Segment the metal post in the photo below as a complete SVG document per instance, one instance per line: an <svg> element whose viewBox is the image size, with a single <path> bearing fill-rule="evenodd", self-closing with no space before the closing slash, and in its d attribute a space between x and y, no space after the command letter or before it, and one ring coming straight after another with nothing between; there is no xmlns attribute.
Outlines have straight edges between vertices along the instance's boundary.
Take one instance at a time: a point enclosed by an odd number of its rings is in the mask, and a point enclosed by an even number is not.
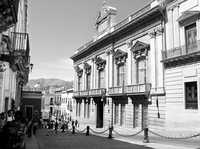
<svg viewBox="0 0 200 149"><path fill-rule="evenodd" d="M72 134L75 134L75 126L72 126Z"/></svg>
<svg viewBox="0 0 200 149"><path fill-rule="evenodd" d="M148 128L144 128L144 138L143 142L145 143L149 143Z"/></svg>
<svg viewBox="0 0 200 149"><path fill-rule="evenodd" d="M108 138L111 139L112 139L112 135L113 127L114 126L109 127L109 134Z"/></svg>
<svg viewBox="0 0 200 149"><path fill-rule="evenodd" d="M86 132L86 136L89 136L89 132L90 126L87 126L86 129L87 129Z"/></svg>

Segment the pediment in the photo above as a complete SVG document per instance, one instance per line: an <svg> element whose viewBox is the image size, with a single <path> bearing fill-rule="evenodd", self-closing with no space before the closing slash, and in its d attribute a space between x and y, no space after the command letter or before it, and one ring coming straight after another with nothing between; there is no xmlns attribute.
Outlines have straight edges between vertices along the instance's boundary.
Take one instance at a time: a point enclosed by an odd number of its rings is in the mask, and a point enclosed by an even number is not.
<svg viewBox="0 0 200 149"><path fill-rule="evenodd" d="M95 63L97 66L97 70L101 70L105 69L106 60L105 60L100 57L96 57L95 59Z"/></svg>
<svg viewBox="0 0 200 149"><path fill-rule="evenodd" d="M79 66L75 66L75 70L77 74L78 77L82 77L83 69L82 70Z"/></svg>
<svg viewBox="0 0 200 149"><path fill-rule="evenodd" d="M183 22L189 19L198 19L198 18L200 15L200 11L186 11L182 13L182 14L177 20L180 24L185 23Z"/></svg>
<svg viewBox="0 0 200 149"><path fill-rule="evenodd" d="M139 41L137 41L131 49L132 52L142 51L146 49L149 50L150 49L150 45L146 43Z"/></svg>
<svg viewBox="0 0 200 149"><path fill-rule="evenodd" d="M127 52L125 52L119 49L117 49L114 55L115 59L122 57L126 57L126 59L128 55Z"/></svg>
<svg viewBox="0 0 200 149"><path fill-rule="evenodd" d="M85 73L88 74L92 73L91 72L91 65L89 65L86 61L84 64Z"/></svg>

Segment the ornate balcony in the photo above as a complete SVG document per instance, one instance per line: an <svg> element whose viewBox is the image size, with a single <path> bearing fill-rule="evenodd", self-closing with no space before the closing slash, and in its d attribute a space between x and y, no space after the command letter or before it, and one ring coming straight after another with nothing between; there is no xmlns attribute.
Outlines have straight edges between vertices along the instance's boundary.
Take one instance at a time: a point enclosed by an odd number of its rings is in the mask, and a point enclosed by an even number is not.
<svg viewBox="0 0 200 149"><path fill-rule="evenodd" d="M192 44L189 46L184 45L179 47L176 47L172 49L166 50L168 51L163 51L162 53L163 59L163 63L167 66L172 66L177 64L181 64L189 62L198 61L198 60L200 57L200 41L198 41L193 44Z"/></svg>
<svg viewBox="0 0 200 149"><path fill-rule="evenodd" d="M112 87L108 89L108 94L111 96L119 96L123 94L124 93L123 90L124 87L120 86L121 87Z"/></svg>
<svg viewBox="0 0 200 149"><path fill-rule="evenodd" d="M148 94L149 93L151 88L151 84L147 83L148 84L144 84L132 85L128 85L124 87L124 93L128 95L135 95L144 94Z"/></svg>
<svg viewBox="0 0 200 149"><path fill-rule="evenodd" d="M1 32L6 30L17 22L18 9L19 1L20 0L1 0L0 3L0 9L1 7L0 12L0 32Z"/></svg>
<svg viewBox="0 0 200 149"><path fill-rule="evenodd" d="M106 93L106 89L104 88L100 88L102 89L93 89L89 90L89 96L92 97L101 97L105 95Z"/></svg>
<svg viewBox="0 0 200 149"><path fill-rule="evenodd" d="M89 95L89 94L88 90L84 90L82 91L77 91L72 94L74 94L73 97L76 98L82 98L90 96Z"/></svg>
<svg viewBox="0 0 200 149"><path fill-rule="evenodd" d="M124 96L135 95L142 95L149 94L151 89L151 84L149 83L145 84L131 85L117 87L113 87L109 88L108 93L111 96L122 96L126 95Z"/></svg>

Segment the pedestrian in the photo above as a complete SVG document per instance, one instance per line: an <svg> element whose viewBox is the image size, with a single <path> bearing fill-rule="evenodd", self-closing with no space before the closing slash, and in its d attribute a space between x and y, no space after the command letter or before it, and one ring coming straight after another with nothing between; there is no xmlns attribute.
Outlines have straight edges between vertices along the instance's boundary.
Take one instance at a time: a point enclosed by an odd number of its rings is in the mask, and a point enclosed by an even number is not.
<svg viewBox="0 0 200 149"><path fill-rule="evenodd" d="M79 121L75 120L75 125L76 129L78 126L78 122Z"/></svg>
<svg viewBox="0 0 200 149"><path fill-rule="evenodd" d="M61 127L63 134L65 131L65 124L63 122Z"/></svg>

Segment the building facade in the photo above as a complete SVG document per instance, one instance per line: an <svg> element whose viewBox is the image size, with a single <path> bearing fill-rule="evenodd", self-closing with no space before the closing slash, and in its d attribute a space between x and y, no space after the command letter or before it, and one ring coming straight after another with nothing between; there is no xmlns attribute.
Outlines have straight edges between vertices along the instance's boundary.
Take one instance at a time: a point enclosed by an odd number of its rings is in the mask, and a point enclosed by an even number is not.
<svg viewBox="0 0 200 149"><path fill-rule="evenodd" d="M200 69L199 65L200 35L200 0L178 0L176 1L172 1L166 5L166 11L167 17L166 26L166 51L163 51L163 63L165 67L165 76L166 104L166 127L167 127L173 130L181 129L184 130L199 130L198 126L200 113L199 107L200 107L199 81L200 75L199 71Z"/></svg>
<svg viewBox="0 0 200 149"><path fill-rule="evenodd" d="M71 58L74 62L75 73L74 74L74 97L76 100L76 115L81 123L87 123L96 125L97 128L107 127L111 125L118 128L126 128L163 127L165 119L164 109L165 100L164 81L164 77L162 59L162 52L165 48L164 23L164 7L160 1L152 1L152 2L133 14L132 14L116 25L115 19L118 10L104 3L101 12L96 21L96 27L97 33L94 39L81 47L76 52ZM157 105L159 99L160 111L159 117L157 113Z"/></svg>
<svg viewBox="0 0 200 149"><path fill-rule="evenodd" d="M14 103L16 109L20 109L20 101L22 97L22 87L27 83L28 79L28 75L31 67L30 62L30 55L29 40L29 36L27 32L27 14L28 0L15 0L11 1L9 0L5 0L0 3L1 10L0 11L0 17L1 15L0 24L0 78L0 112L6 112L11 109L11 103Z"/></svg>

